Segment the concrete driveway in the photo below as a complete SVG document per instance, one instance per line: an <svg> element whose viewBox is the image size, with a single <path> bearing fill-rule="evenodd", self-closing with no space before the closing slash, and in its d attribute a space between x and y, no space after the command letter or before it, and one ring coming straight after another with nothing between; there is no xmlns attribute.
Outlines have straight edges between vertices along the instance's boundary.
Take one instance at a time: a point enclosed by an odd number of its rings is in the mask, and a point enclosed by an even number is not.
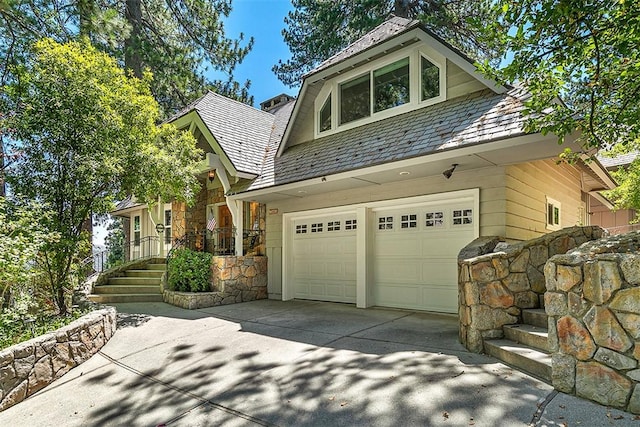
<svg viewBox="0 0 640 427"><path fill-rule="evenodd" d="M457 318L450 316L385 309L357 309L351 305L302 301L261 301L190 311L161 303L119 304L120 322L118 331L101 352L28 400L0 413L0 426L103 426L240 426L253 425L304 426L424 426L627 425L640 426L632 415L554 392L549 385L512 369L491 358L466 352L457 340Z"/></svg>

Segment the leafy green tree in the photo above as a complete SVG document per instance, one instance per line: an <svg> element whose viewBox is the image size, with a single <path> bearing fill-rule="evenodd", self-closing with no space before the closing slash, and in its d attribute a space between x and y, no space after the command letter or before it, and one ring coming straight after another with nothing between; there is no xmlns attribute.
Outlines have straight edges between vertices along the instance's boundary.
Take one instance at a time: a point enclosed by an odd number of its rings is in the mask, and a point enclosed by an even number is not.
<svg viewBox="0 0 640 427"><path fill-rule="evenodd" d="M558 135L561 139L577 130L581 132L580 141L586 150L603 148L608 149L615 145L636 147L640 120L640 105L637 101L640 87L640 3L634 1L602 0L597 1L531 0L520 2L501 0L496 7L497 20L494 25L487 27L486 40L493 40L497 48L513 53L513 59L504 67L498 70L485 64L484 72L502 82L522 81L532 96L527 105L533 116L529 123L530 129Z"/></svg>
<svg viewBox="0 0 640 427"><path fill-rule="evenodd" d="M151 92L162 107L165 115L170 114L209 89L243 102L252 103L253 99L248 94L249 82L241 84L233 79L235 66L242 61L253 45L253 38L245 42L243 33L236 39L226 37L222 19L229 16L232 9L230 0L0 0L0 85L7 83L12 76L12 65L25 63L25 53L33 42L47 36L62 43L86 36L101 50L117 58L140 79L145 69L149 69L155 77L151 84ZM227 75L227 79L211 80L204 76L209 68Z"/></svg>
<svg viewBox="0 0 640 427"><path fill-rule="evenodd" d="M592 155L598 150L613 150L618 153L640 150L639 138L640 122L640 48L640 2L620 0L532 0L522 1L500 0L494 8L498 20L486 27L485 40L493 42L495 48L514 55L508 64L499 70L489 64L483 65L484 73L502 82L523 82L531 96L527 104L531 117L527 125L528 130L556 134L561 142L576 131L583 149L579 154L566 149L561 156L570 161L580 154ZM640 208L639 165L635 161L627 171L617 175L624 184L614 193L621 205Z"/></svg>
<svg viewBox="0 0 640 427"><path fill-rule="evenodd" d="M17 80L5 88L11 113L0 121L0 131L8 133L14 142L13 151L20 151L21 155L8 171L7 180L15 193L47 204L55 214L44 222L49 229L59 233L60 240L46 245L43 256L47 279L53 291L53 297L62 314L67 313L66 291L72 289L74 274L88 237L82 226L92 213L99 215L112 211L115 200L121 200L126 194L136 194L140 201L151 203L159 199L191 201L200 188L194 173L202 152L196 148L193 136L187 132L180 132L172 125L156 125L159 119L159 109L149 90L150 74L145 73L142 79L131 77L109 56L98 51L88 43L69 42L60 45L49 38L35 43L28 62L16 72Z"/></svg>
<svg viewBox="0 0 640 427"><path fill-rule="evenodd" d="M447 0L340 0L333 1L314 0L292 0L294 9L285 18L286 27L283 31L284 38L293 56L285 62L280 61L272 69L282 82L289 85L298 85L303 75L381 23L392 13L398 16L417 19L437 34L473 58L495 57L494 51L478 37L478 29L493 18L487 1Z"/></svg>
<svg viewBox="0 0 640 427"><path fill-rule="evenodd" d="M107 254L105 267L110 268L119 265L125 261L125 243L124 241L125 237L122 218L114 217L107 228L108 233L105 239L105 242Z"/></svg>
<svg viewBox="0 0 640 427"><path fill-rule="evenodd" d="M31 284L41 271L37 262L44 247L57 241L60 236L56 233L51 233L45 227L52 214L44 209L40 203L17 198L7 199L0 196L0 294L4 302L1 306L6 306L9 300L21 294L28 294L21 291Z"/></svg>

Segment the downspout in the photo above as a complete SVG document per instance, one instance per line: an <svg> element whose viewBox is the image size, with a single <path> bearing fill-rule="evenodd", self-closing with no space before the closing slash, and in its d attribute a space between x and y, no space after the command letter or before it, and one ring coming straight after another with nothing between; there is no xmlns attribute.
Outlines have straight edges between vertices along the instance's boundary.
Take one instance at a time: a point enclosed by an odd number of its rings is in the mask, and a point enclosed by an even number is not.
<svg viewBox="0 0 640 427"><path fill-rule="evenodd" d="M240 257L243 253L243 216L242 201L237 201L232 199L228 196L230 188L230 184L227 176L225 167L220 160L219 156L212 153L207 153L206 160L210 169L214 169L222 184L225 195L225 200L231 214L234 227L235 227L235 255Z"/></svg>

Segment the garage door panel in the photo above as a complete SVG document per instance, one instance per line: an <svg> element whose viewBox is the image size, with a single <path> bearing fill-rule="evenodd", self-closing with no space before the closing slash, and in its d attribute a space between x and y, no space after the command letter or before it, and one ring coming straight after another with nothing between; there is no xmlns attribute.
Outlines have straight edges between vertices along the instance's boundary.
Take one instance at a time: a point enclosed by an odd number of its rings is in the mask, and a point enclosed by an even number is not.
<svg viewBox="0 0 640 427"><path fill-rule="evenodd" d="M374 298L385 301L386 305L391 307L406 308L416 308L408 306L412 304L414 305L422 300L422 292L421 288L417 286L398 285L396 286L391 286L377 287L374 292Z"/></svg>
<svg viewBox="0 0 640 427"><path fill-rule="evenodd" d="M457 256L460 250L475 238L473 203L443 202L439 204L432 202L427 204L376 210L374 228L374 273L373 296L375 305L457 313Z"/></svg>
<svg viewBox="0 0 640 427"><path fill-rule="evenodd" d="M391 259L393 260L381 260L375 264L374 273L377 281L395 282L399 280L402 282L418 282L421 278L421 273L419 267L416 263L412 263L404 261L400 261Z"/></svg>
<svg viewBox="0 0 640 427"><path fill-rule="evenodd" d="M355 302L356 296L356 236L354 231L345 229L346 221L354 218L354 214L339 214L305 220L303 219L295 220L293 226L293 276L295 293L294 298L344 302Z"/></svg>
<svg viewBox="0 0 640 427"><path fill-rule="evenodd" d="M396 257L401 256L414 256L420 253L421 249L421 242L414 239L407 239L407 234L403 233L387 234L381 233L376 238L375 248L374 249L376 254L380 256L392 256Z"/></svg>
<svg viewBox="0 0 640 427"><path fill-rule="evenodd" d="M457 265L457 259L451 258L441 258L421 262L422 271L421 271L423 282L429 284L442 285L446 286L452 283L456 283L456 293L457 291L457 268L453 269L449 268L442 268L442 266Z"/></svg>

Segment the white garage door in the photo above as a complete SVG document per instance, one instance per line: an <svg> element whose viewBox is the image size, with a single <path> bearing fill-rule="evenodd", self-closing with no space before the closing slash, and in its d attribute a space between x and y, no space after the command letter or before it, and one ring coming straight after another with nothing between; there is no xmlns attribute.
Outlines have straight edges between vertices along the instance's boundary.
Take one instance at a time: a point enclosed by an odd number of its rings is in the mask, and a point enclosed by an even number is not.
<svg viewBox="0 0 640 427"><path fill-rule="evenodd" d="M355 214L335 214L309 219L297 219L293 221L293 272L294 298L354 303L356 299L356 230L357 226Z"/></svg>
<svg viewBox="0 0 640 427"><path fill-rule="evenodd" d="M374 276L373 297L375 305L455 313L457 309L457 256L460 250L474 239L474 223L477 219L474 215L472 202L466 203L445 202L440 204L433 204L375 211L374 250L373 268Z"/></svg>

